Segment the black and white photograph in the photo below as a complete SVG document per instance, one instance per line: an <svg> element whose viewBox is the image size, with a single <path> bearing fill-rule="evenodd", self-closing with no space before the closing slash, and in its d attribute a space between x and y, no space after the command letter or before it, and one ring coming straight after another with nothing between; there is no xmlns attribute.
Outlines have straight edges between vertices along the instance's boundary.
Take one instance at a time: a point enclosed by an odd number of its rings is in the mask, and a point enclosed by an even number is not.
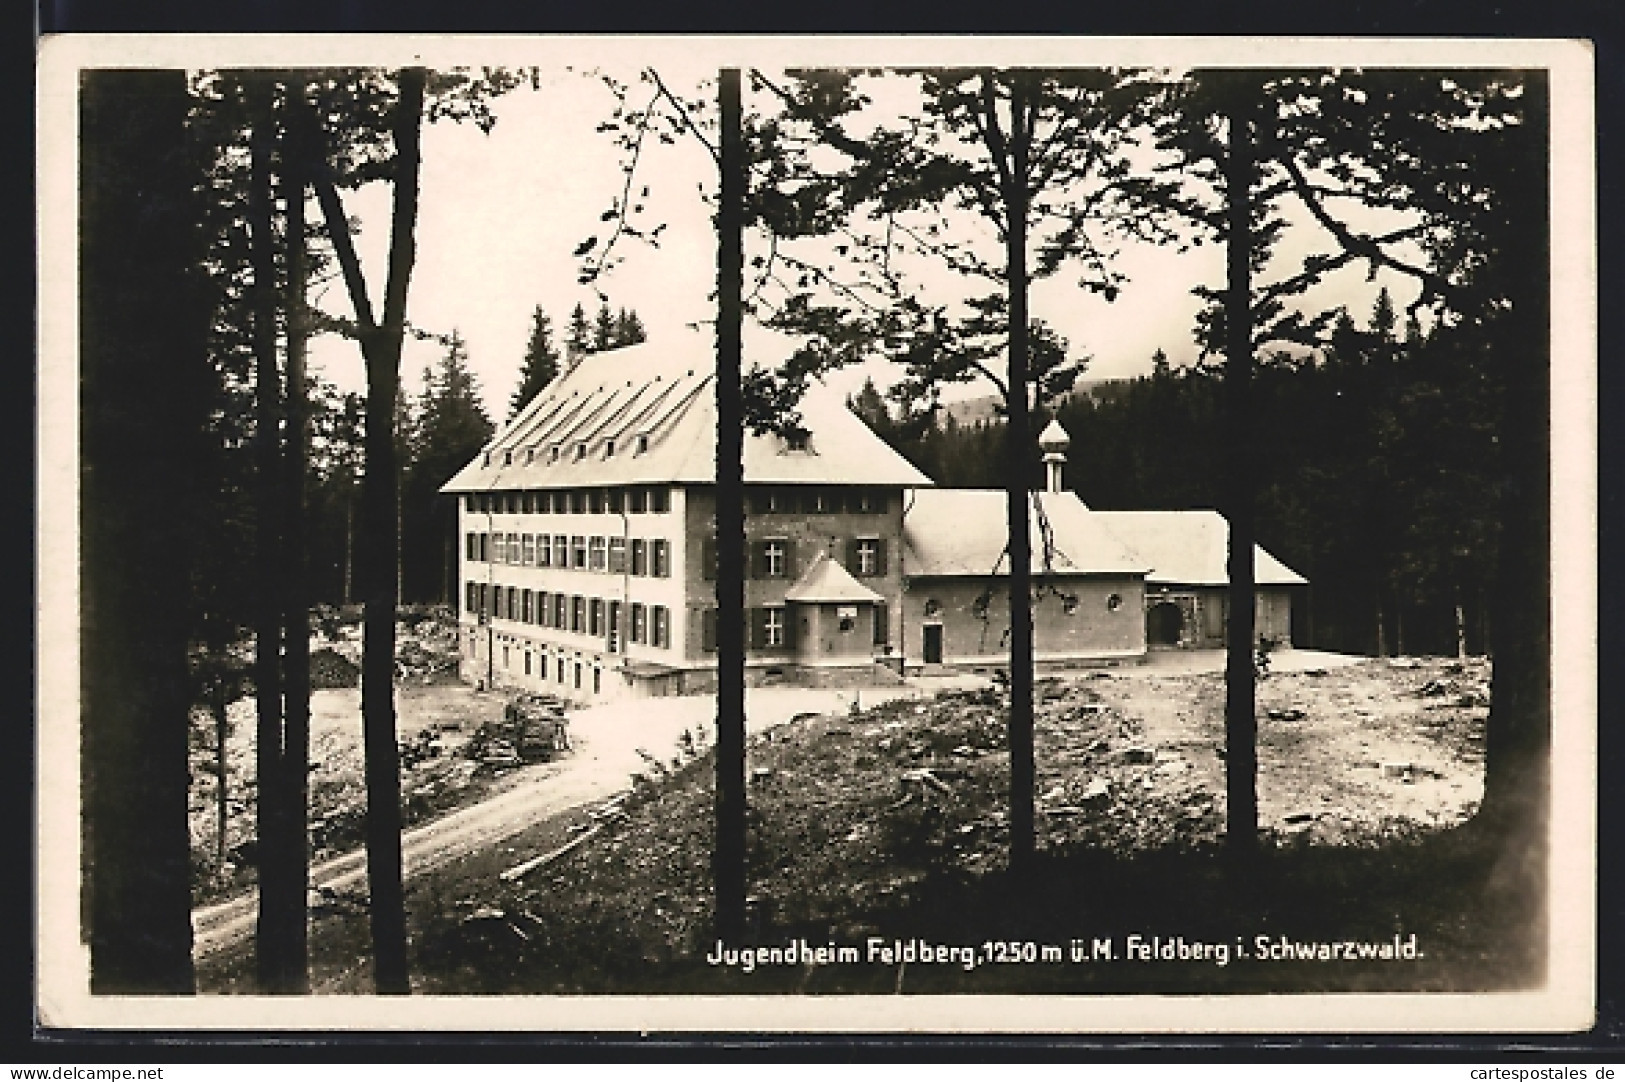
<svg viewBox="0 0 1625 1082"><path fill-rule="evenodd" d="M89 36L45 40L41 49L37 997L41 1023L66 1029L1154 1033L1584 1031L1594 1022L1596 949L1596 275L1591 54L1581 42L1508 40Z"/></svg>

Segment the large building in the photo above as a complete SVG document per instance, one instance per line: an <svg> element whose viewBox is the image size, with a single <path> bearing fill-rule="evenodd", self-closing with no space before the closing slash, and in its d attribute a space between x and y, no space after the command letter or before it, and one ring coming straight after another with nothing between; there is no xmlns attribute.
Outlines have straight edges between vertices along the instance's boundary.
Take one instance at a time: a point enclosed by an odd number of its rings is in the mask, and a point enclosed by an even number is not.
<svg viewBox="0 0 1625 1082"><path fill-rule="evenodd" d="M712 358L696 335L690 356L648 343L587 356L543 391L444 487L460 498L463 668L471 680L549 690L572 697L680 693L715 686L715 412ZM752 681L868 682L897 676L885 667L901 637L901 544L904 492L932 482L892 450L837 400L811 396L801 409L811 437L794 443L775 436L746 436L748 668Z"/></svg>
<svg viewBox="0 0 1625 1082"><path fill-rule="evenodd" d="M715 685L715 414L711 350L695 335L687 353L648 343L587 356L544 390L444 487L460 499L463 674L474 683L545 690L575 699L704 691ZM1009 655L1005 492L938 489L833 397L814 393L800 408L809 437L793 442L774 436L745 435L747 678L753 683L870 684L924 669L993 667ZM1035 660L1045 666L1137 661L1152 647L1210 645L1223 628L1225 521L1214 512L1094 512L1058 485L1067 436L1054 424L1040 437L1050 469L1049 491L1032 494ZM1290 641L1289 588L1304 581L1259 548L1260 633Z"/></svg>

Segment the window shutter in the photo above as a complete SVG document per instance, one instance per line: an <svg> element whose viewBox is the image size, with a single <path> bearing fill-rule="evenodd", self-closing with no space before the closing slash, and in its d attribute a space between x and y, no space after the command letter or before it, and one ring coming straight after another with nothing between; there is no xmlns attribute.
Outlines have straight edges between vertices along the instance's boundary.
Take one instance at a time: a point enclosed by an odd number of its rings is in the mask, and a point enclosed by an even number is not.
<svg viewBox="0 0 1625 1082"><path fill-rule="evenodd" d="M879 538L876 542L876 553L875 576L883 576L887 574L887 539Z"/></svg>
<svg viewBox="0 0 1625 1082"><path fill-rule="evenodd" d="M887 604L883 602L874 604L874 634L873 641L875 646L883 646L889 643L889 614Z"/></svg>
<svg viewBox="0 0 1625 1082"><path fill-rule="evenodd" d="M787 605L783 609L784 648L791 651L796 650L799 628L799 622L797 618L797 609Z"/></svg>
<svg viewBox="0 0 1625 1082"><path fill-rule="evenodd" d="M708 608L701 611L702 637L702 647L705 651L714 652L717 648L717 609Z"/></svg>
<svg viewBox="0 0 1625 1082"><path fill-rule="evenodd" d="M701 548L702 578L708 581L715 580L717 573L717 543L715 537L707 537L702 540Z"/></svg>
<svg viewBox="0 0 1625 1082"><path fill-rule="evenodd" d="M792 539L787 539L783 542L784 550L784 577L794 581L798 576L796 556L796 542Z"/></svg>
<svg viewBox="0 0 1625 1082"><path fill-rule="evenodd" d="M859 544L857 539L848 539L846 546L845 568L854 575L859 574Z"/></svg>
<svg viewBox="0 0 1625 1082"><path fill-rule="evenodd" d="M757 607L748 610L748 621L750 629L749 645L751 649L758 650L764 648L766 641L766 620L767 612L765 608Z"/></svg>

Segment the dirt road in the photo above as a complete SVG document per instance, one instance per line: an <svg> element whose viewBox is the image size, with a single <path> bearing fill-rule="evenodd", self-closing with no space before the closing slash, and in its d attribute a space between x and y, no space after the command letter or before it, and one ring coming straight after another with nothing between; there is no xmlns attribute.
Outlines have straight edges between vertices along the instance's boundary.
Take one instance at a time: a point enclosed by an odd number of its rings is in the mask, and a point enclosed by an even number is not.
<svg viewBox="0 0 1625 1082"><path fill-rule="evenodd" d="M650 768L639 750L670 763L685 729L709 742L716 711L714 695L654 700L632 700L573 711L569 722L574 751L561 761L524 768L526 776L500 795L405 832L402 843L405 875L415 876L497 843L554 814L606 799L629 785L631 777ZM931 694L935 687L864 688L860 691L777 687L752 689L747 694L747 726L752 733L778 726L800 714L838 712L849 710L855 695L865 707L895 698ZM194 952L200 959L228 947L253 933L257 910L257 893L251 890L228 900L193 910ZM365 852L357 850L315 865L310 876L313 886L342 891L365 890Z"/></svg>

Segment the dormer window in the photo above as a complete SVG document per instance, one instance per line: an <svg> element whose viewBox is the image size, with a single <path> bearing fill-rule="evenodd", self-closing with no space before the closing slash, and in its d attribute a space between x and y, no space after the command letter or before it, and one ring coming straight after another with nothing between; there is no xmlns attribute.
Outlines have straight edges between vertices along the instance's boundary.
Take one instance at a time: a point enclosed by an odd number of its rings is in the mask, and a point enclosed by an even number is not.
<svg viewBox="0 0 1625 1082"><path fill-rule="evenodd" d="M784 437L785 448L787 452L803 453L810 451L810 434L800 430L787 433Z"/></svg>
<svg viewBox="0 0 1625 1082"><path fill-rule="evenodd" d="M576 444L575 451L575 460L580 461L584 460L588 451L588 445L586 441L581 441Z"/></svg>
<svg viewBox="0 0 1625 1082"><path fill-rule="evenodd" d="M526 448L526 456L525 460L527 465L532 463L534 459L535 448Z"/></svg>
<svg viewBox="0 0 1625 1082"><path fill-rule="evenodd" d="M560 454L560 446L556 444L549 447L549 464L555 463L559 460Z"/></svg>
<svg viewBox="0 0 1625 1082"><path fill-rule="evenodd" d="M511 450L506 450L504 453L504 466L512 466L513 454Z"/></svg>
<svg viewBox="0 0 1625 1082"><path fill-rule="evenodd" d="M641 455L647 452L649 447L649 437L647 433L643 433L636 436L635 449L635 455Z"/></svg>
<svg viewBox="0 0 1625 1082"><path fill-rule="evenodd" d="M607 459L614 456L616 449L616 443L614 439L610 439L605 442L604 458Z"/></svg>
<svg viewBox="0 0 1625 1082"><path fill-rule="evenodd" d="M491 464L491 452L487 451L483 454L482 467L489 467Z"/></svg>

